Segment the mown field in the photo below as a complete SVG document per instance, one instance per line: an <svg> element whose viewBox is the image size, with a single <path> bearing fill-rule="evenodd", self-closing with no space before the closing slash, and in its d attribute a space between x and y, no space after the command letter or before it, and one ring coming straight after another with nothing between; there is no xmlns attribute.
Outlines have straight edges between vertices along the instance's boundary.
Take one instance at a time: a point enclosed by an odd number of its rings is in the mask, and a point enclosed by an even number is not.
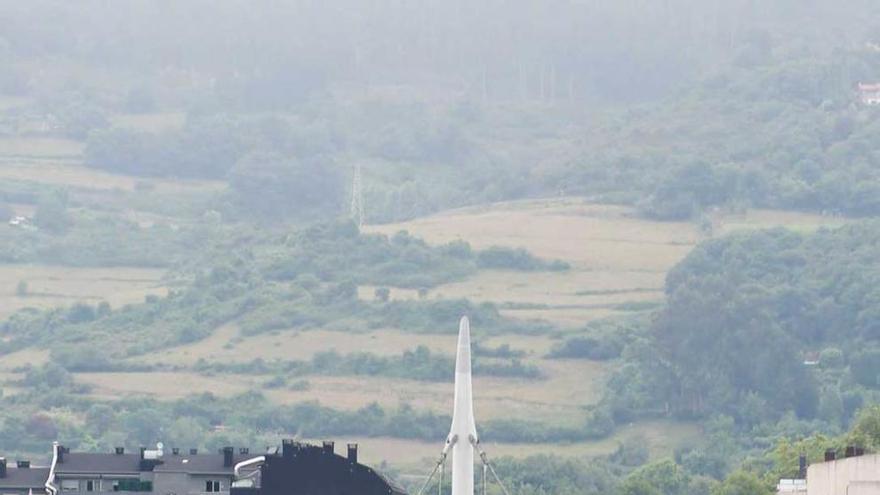
<svg viewBox="0 0 880 495"><path fill-rule="evenodd" d="M28 307L44 309L59 306L66 306L79 302L94 304L105 301L113 307L142 302L147 295L164 296L168 290L163 280L164 270L129 267L95 268L80 268L45 265L0 265L0 319L4 319L16 311ZM21 294L18 286L23 283L27 289ZM4 225L0 228L9 228Z"/></svg>
<svg viewBox="0 0 880 495"><path fill-rule="evenodd" d="M429 296L442 298L465 297L477 301L489 301L508 307L503 311L506 315L527 319L539 318L567 327L579 327L588 321L621 314L633 309L663 302L663 282L667 271L690 251L696 243L708 237L696 224L689 222L657 222L638 218L632 209L620 206L591 204L577 198L514 202L456 210L404 223L365 227L368 231L390 234L403 230L436 244L463 239L478 249L492 246L521 247L542 258L564 260L572 266L569 271L528 273L488 269L464 281L445 285L432 290ZM716 214L712 221L715 235L736 230L782 226L805 229L840 223L840 219L800 213L758 210L740 214ZM414 292L398 289L391 292L391 297L414 298ZM362 295L369 297L372 292L364 291Z"/></svg>
<svg viewBox="0 0 880 495"><path fill-rule="evenodd" d="M613 435L598 442L564 443L499 443L481 440L483 449L495 459L502 456L525 457L530 455L554 453L561 456L584 457L603 455L615 450L622 442L633 441L642 442L648 446L650 455L655 458L667 455L678 446L694 441L700 434L700 429L692 424L672 421L649 421L622 427ZM415 479L420 479L423 475L422 468L437 461L438 447L442 447L442 442L427 442L380 437L376 438L353 437L346 440L357 442L362 446L358 456L375 465L384 461L407 472L412 472Z"/></svg>
<svg viewBox="0 0 880 495"><path fill-rule="evenodd" d="M477 249L499 246L522 248L541 258L566 261L572 268L563 272L483 270L462 281L442 285L420 295L416 290L390 287L391 300L464 298L497 304L503 315L517 319L550 323L556 330L543 335L481 335L479 326L472 327L473 338L489 348L505 345L524 353L522 361L541 370L542 379L479 376L474 379L477 421L504 418L531 420L574 427L583 422L585 408L597 400L610 364L590 361L549 359L547 355L566 333L578 331L587 322L650 310L663 302L663 285L666 272L708 234L691 222L653 222L638 218L630 208L588 203L578 199L554 199L503 203L451 211L399 224L367 226L366 231L391 235L403 229L434 244L464 239ZM403 328L350 331L343 327L278 330L253 336L243 335L235 321L219 327L206 339L165 350L148 360L162 371L74 373L76 382L89 386L91 397L110 400L137 394L171 400L204 391L226 396L256 389L280 404L313 401L339 409L357 409L373 402L393 408L405 403L421 410L449 413L452 401L452 383L365 376L307 376L291 379L308 385L267 387L272 376L196 371L195 363L245 363L254 360L310 360L316 353L333 350L341 354L364 352L390 357L421 346L445 355L453 355L456 337L451 334L412 333ZM166 295L165 271L134 268L75 268L41 265L0 265L0 319L24 307L41 308L107 301L114 307L142 301L146 295ZM138 179L95 171L81 166L81 146L69 140L0 140L0 178L68 188L91 199L145 189L163 192L223 190L223 182ZM700 434L694 425L660 422L633 424L600 441L566 444L497 444L486 438L486 447L494 456L551 453L581 456L612 452L624 438L641 437L652 454L659 455ZM434 443L385 438L351 439L364 443L364 459L377 463L384 460L401 467L423 466L435 456L442 439ZM839 219L783 212L755 211L739 215L715 214L711 231L717 235L739 229L783 225L803 229L838 223ZM118 116L116 120L131 126L155 129L180 125L180 115ZM0 370L8 372L26 364L44 362L49 356L41 349L28 349L0 358ZM149 211L119 211L124 218L173 222L175 218L151 217ZM359 298L374 299L376 286L358 287ZM26 205L15 207L16 213L31 214ZM23 280L28 287L25 295L16 290Z"/></svg>

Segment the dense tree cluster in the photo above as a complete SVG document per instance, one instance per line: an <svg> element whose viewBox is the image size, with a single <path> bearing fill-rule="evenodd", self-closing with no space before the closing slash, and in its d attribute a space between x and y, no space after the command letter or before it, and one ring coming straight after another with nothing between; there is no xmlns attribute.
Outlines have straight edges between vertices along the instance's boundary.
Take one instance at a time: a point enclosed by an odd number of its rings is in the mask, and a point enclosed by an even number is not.
<svg viewBox="0 0 880 495"><path fill-rule="evenodd" d="M623 352L627 364L610 383L612 400L623 410L667 412L686 417L702 417L721 412L732 415L740 422L750 426L777 419L786 411L794 411L801 419L818 417L835 425L845 424L855 411L877 389L876 356L880 341L875 313L879 266L876 262L880 228L875 221L805 234L780 229L739 234L701 244L668 274L666 287L668 302L643 338L638 338Z"/></svg>

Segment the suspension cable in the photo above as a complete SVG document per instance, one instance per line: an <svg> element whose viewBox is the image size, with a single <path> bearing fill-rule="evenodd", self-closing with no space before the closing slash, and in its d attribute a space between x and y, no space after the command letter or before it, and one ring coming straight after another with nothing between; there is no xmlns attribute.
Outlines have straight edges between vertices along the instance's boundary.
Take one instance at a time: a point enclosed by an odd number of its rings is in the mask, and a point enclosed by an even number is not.
<svg viewBox="0 0 880 495"><path fill-rule="evenodd" d="M422 495L430 483L437 472L443 465L446 457L446 453L443 453L434 468L425 482L417 493L417 495ZM441 473L441 480L442 478L442 471Z"/></svg>
<svg viewBox="0 0 880 495"><path fill-rule="evenodd" d="M509 491L508 491L498 475L497 474L492 464L489 462L487 454L480 448L479 443L473 436L469 436L470 442L475 450L478 454L483 464L484 470L484 474L487 467L491 473L505 495L510 495Z"/></svg>
<svg viewBox="0 0 880 495"><path fill-rule="evenodd" d="M443 470L448 453L451 448L458 440L458 436L456 434L450 438L448 438L437 463L428 478L417 493L417 495L422 495L430 484L435 474L440 470L439 490L442 490L442 484Z"/></svg>

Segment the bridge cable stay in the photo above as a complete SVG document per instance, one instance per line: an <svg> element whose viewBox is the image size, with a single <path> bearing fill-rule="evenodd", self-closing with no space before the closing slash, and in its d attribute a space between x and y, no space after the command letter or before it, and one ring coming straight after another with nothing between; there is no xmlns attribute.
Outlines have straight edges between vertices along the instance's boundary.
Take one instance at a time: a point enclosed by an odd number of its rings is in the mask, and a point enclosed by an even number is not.
<svg viewBox="0 0 880 495"><path fill-rule="evenodd" d="M481 449L478 442L471 437L471 443L475 451L480 458L482 465L482 482L481 491L482 495L487 495L488 474L491 473L494 479L505 495L511 495L488 459L486 452ZM448 449L445 448L434 468L416 495L424 495L434 477L439 471L438 486L438 495L443 495L443 473L445 469L445 463L447 456Z"/></svg>
<svg viewBox="0 0 880 495"><path fill-rule="evenodd" d="M438 470L441 472L440 479L440 485L442 491L442 471L445 465L445 461L447 456L446 448L441 455L439 460L430 474L427 479L417 493L417 495L423 495L425 491L428 487L434 476L437 474Z"/></svg>
<svg viewBox="0 0 880 495"><path fill-rule="evenodd" d="M485 470L488 468L500 488L501 488L505 495L511 495L496 472L493 465L490 463L486 452L481 449L477 440L472 437L471 436L470 441L474 449L478 454L483 464L484 474L484 485L483 489L485 494Z"/></svg>

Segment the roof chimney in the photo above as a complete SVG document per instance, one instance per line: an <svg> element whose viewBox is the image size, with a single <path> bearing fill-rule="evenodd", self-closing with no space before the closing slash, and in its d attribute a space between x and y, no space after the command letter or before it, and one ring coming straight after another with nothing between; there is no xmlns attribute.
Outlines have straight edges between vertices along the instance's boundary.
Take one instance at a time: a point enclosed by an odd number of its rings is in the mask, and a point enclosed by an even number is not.
<svg viewBox="0 0 880 495"><path fill-rule="evenodd" d="M30 467L30 461L28 460L18 460L17 463L17 467L23 469L29 469Z"/></svg>
<svg viewBox="0 0 880 495"><path fill-rule="evenodd" d="M350 463L358 463L358 443L349 443L347 446L347 457Z"/></svg>
<svg viewBox="0 0 880 495"><path fill-rule="evenodd" d="M223 448L224 467L232 467L233 465L234 447L228 446Z"/></svg>
<svg viewBox="0 0 880 495"><path fill-rule="evenodd" d="M335 445L333 441L324 441L323 444L323 450L325 454L333 454L334 452L334 447Z"/></svg>
<svg viewBox="0 0 880 495"><path fill-rule="evenodd" d="M836 451L833 449L827 449L825 452L825 456L824 458L826 462L832 461L836 460Z"/></svg>
<svg viewBox="0 0 880 495"><path fill-rule="evenodd" d="M64 461L64 454L70 451L63 446L59 444L58 445L54 447L56 448L57 460L58 463L63 463Z"/></svg>
<svg viewBox="0 0 880 495"><path fill-rule="evenodd" d="M198 453L198 449L196 448L191 448L189 452L191 456L192 455L197 455Z"/></svg>
<svg viewBox="0 0 880 495"><path fill-rule="evenodd" d="M125 450L124 447L115 447L115 454L118 455L123 455Z"/></svg>
<svg viewBox="0 0 880 495"><path fill-rule="evenodd" d="M5 478L7 475L7 462L5 457L0 457L0 478Z"/></svg>
<svg viewBox="0 0 880 495"><path fill-rule="evenodd" d="M139 450L140 450L140 460L144 461L145 457L146 448L142 446Z"/></svg>
<svg viewBox="0 0 880 495"><path fill-rule="evenodd" d="M294 443L292 439L282 439L282 453L283 457L288 458L293 456L294 450Z"/></svg>
<svg viewBox="0 0 880 495"><path fill-rule="evenodd" d="M800 454L799 459L799 476L798 474L799 479L806 479L807 467L807 459L805 454Z"/></svg>

